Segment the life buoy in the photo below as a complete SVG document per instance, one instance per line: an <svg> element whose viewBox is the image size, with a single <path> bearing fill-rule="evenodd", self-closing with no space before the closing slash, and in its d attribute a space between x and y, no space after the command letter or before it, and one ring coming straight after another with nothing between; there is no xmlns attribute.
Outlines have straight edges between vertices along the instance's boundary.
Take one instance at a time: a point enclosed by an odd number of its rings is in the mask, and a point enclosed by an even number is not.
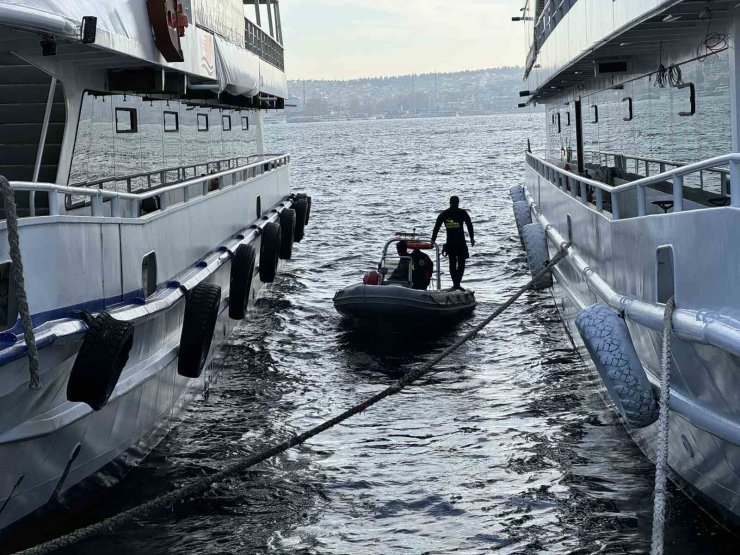
<svg viewBox="0 0 740 555"><path fill-rule="evenodd" d="M595 304L581 311L575 320L575 324L611 398L619 412L632 427L641 428L654 423L658 417L658 407L653 390L634 347L626 322L607 306L600 304Z"/></svg>
<svg viewBox="0 0 740 555"><path fill-rule="evenodd" d="M293 206L296 213L296 220L294 234L294 238L295 242L301 242L304 236L304 231L307 219L308 203L307 198L301 196L296 199Z"/></svg>
<svg viewBox="0 0 740 555"><path fill-rule="evenodd" d="M190 378L199 378L206 363L219 313L221 298L221 287L208 283L200 283L191 290L187 296L178 355L178 374Z"/></svg>
<svg viewBox="0 0 740 555"><path fill-rule="evenodd" d="M281 228L279 224L272 222L268 222L262 230L259 265L259 274L260 280L264 283L272 283L275 278L279 261L279 253L281 241Z"/></svg>
<svg viewBox="0 0 740 555"><path fill-rule="evenodd" d="M174 0L146 0L147 11L153 33L155 43L158 49L167 62L184 62L184 56L181 46L180 38L185 35L185 28L189 25L187 15L184 11L182 4Z"/></svg>
<svg viewBox="0 0 740 555"><path fill-rule="evenodd" d="M108 312L103 312L88 320L88 328L74 363L67 385L67 400L75 402L84 402L96 411L100 410L108 401L128 360L133 343L134 329L132 322L116 320Z"/></svg>
<svg viewBox="0 0 740 555"><path fill-rule="evenodd" d="M281 237L279 257L280 259L287 260L291 258L296 224L296 211L292 209L286 208L280 212L280 217Z"/></svg>
<svg viewBox="0 0 740 555"><path fill-rule="evenodd" d="M246 315L247 308L255 266L256 258L256 252L254 246L250 244L240 244L237 248L231 261L230 280L229 303L229 317L235 320L242 320Z"/></svg>

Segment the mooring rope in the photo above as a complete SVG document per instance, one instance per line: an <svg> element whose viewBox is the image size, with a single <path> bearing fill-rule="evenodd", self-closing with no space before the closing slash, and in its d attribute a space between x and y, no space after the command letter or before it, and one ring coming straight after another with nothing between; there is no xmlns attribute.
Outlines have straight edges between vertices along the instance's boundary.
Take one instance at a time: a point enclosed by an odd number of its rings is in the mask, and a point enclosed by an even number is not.
<svg viewBox="0 0 740 555"><path fill-rule="evenodd" d="M564 243L557 254L525 285L519 288L510 298L470 331L421 367L410 371L392 385L369 398L321 424L261 452L226 465L222 470L198 480L186 486L156 498L111 517L21 552L27 555L37 555L49 553L62 548L68 547L103 532L112 532L126 524L172 506L173 504L208 491L211 485L241 473L251 467L286 451L329 429L363 411L382 400L399 392L427 373L438 363L474 337L485 327L514 303L522 294L531 289L540 277L549 271L567 255L571 243Z"/></svg>
<svg viewBox="0 0 740 555"><path fill-rule="evenodd" d="M655 469L654 502L651 555L662 555L664 548L665 509L667 496L667 482L669 439L669 422L671 350L672 319L675 306L675 298L671 297L666 304L664 312L661 363L661 373L657 447Z"/></svg>
<svg viewBox="0 0 740 555"><path fill-rule="evenodd" d="M30 314L24 280L24 273L21 255L17 213L13 190L5 177L0 175L0 193L2 197L5 212L8 235L8 239L12 268L12 277L15 290L18 309L24 333L24 337L27 348L30 378L29 385L30 389L41 389L41 384L39 373L39 357L34 334L34 330Z"/></svg>

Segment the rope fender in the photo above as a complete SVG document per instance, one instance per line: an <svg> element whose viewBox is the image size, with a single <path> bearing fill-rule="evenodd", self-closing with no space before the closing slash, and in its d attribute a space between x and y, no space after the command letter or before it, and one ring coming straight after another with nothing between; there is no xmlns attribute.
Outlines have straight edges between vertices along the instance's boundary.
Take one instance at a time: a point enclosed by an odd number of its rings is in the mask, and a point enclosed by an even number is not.
<svg viewBox="0 0 740 555"><path fill-rule="evenodd" d="M292 437L261 452L228 464L221 470L174 491L168 493L118 514L60 537L20 552L26 555L41 555L74 545L99 533L112 532L126 524L164 509L170 508L173 504L208 491L212 484L217 483L243 472L249 468L284 452L331 428L374 405L380 401L397 393L431 371L433 367L475 336L491 322L510 307L522 294L533 288L538 279L561 261L567 254L571 243L565 243L558 252L528 283L521 287L505 302L497 307L495 311L461 338L419 368L410 371L393 384L362 402L310 429Z"/></svg>
<svg viewBox="0 0 740 555"><path fill-rule="evenodd" d="M5 212L12 269L12 277L15 288L18 310L23 329L29 363L29 371L30 377L29 388L37 390L42 386L39 375L39 358L35 339L34 330L30 314L24 280L24 273L21 255L17 213L13 190L5 177L0 175L0 193L2 197Z"/></svg>

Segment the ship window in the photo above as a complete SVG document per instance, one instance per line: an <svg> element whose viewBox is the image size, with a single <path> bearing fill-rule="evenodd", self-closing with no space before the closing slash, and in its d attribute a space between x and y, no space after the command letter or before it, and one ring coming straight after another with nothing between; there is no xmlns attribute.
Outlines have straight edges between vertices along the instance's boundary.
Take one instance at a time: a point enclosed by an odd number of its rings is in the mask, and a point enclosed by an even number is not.
<svg viewBox="0 0 740 555"><path fill-rule="evenodd" d="M223 131L230 131L231 129L231 116L227 115L223 115L222 118L222 127Z"/></svg>
<svg viewBox="0 0 740 555"><path fill-rule="evenodd" d="M116 108L115 113L116 133L135 133L138 131L137 118L137 111L133 108Z"/></svg>
<svg viewBox="0 0 740 555"><path fill-rule="evenodd" d="M249 121L247 116L242 116L241 119L241 124L242 130L249 130Z"/></svg>
<svg viewBox="0 0 740 555"><path fill-rule="evenodd" d="M164 132L177 132L179 129L179 116L178 112L170 111L163 111Z"/></svg>
<svg viewBox="0 0 740 555"><path fill-rule="evenodd" d="M674 296L675 283L674 278L674 259L672 246L668 245L657 248L657 269L656 298L657 302L665 304L670 298Z"/></svg>
<svg viewBox="0 0 740 555"><path fill-rule="evenodd" d="M261 196L258 195L256 198L256 218L260 218L262 214L261 203Z"/></svg>
<svg viewBox="0 0 740 555"><path fill-rule="evenodd" d="M209 127L209 123L208 114L200 113L197 116L197 127L198 131L208 131Z"/></svg>
<svg viewBox="0 0 740 555"><path fill-rule="evenodd" d="M17 319L17 310L13 282L11 278L12 268L12 263L9 261L0 263L0 326L4 329L12 328L15 324Z"/></svg>
<svg viewBox="0 0 740 555"><path fill-rule="evenodd" d="M142 283L143 295L146 299L155 292L157 285L157 268L156 255L153 251L144 256L142 263Z"/></svg>

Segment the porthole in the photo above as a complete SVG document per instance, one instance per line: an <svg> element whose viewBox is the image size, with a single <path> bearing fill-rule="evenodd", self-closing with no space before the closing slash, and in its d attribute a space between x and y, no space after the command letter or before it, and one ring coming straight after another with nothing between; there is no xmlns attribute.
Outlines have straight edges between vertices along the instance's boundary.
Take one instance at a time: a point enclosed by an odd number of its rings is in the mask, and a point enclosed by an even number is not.
<svg viewBox="0 0 740 555"><path fill-rule="evenodd" d="M231 116L227 115L223 115L222 118L222 127L223 131L231 131Z"/></svg>
<svg viewBox="0 0 740 555"><path fill-rule="evenodd" d="M163 116L164 132L177 132L179 129L179 116L178 112L170 111L164 111Z"/></svg>
<svg viewBox="0 0 740 555"><path fill-rule="evenodd" d="M209 130L209 121L208 114L200 113L197 116L197 127L198 131L205 132Z"/></svg>
<svg viewBox="0 0 740 555"><path fill-rule="evenodd" d="M256 198L256 218L260 218L262 214L261 201L261 196L258 195Z"/></svg>
<svg viewBox="0 0 740 555"><path fill-rule="evenodd" d="M241 119L241 128L246 131L249 130L249 120L247 116L242 116Z"/></svg>
<svg viewBox="0 0 740 555"><path fill-rule="evenodd" d="M135 133L138 131L137 110L133 108L115 108L115 117L116 133Z"/></svg>

